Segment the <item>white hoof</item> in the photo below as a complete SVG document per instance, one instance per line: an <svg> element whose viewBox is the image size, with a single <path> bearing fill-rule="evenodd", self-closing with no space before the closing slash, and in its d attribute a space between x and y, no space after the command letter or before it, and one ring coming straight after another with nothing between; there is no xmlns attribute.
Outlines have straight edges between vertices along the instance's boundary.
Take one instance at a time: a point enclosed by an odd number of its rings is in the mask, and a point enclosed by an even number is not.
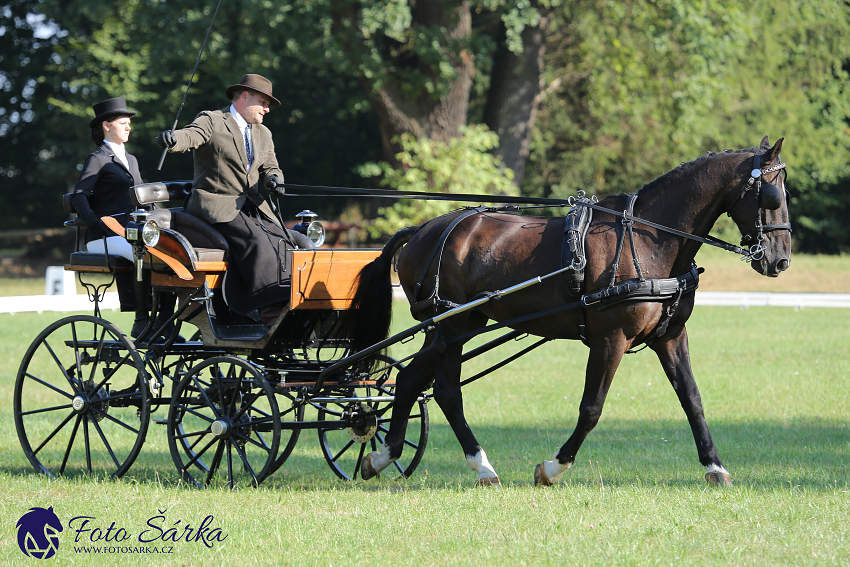
<svg viewBox="0 0 850 567"><path fill-rule="evenodd" d="M372 464L373 455L377 455L378 454L373 452L366 455L363 459L361 466L361 478L364 480L368 480L374 477L378 476L379 473L375 469Z"/></svg>
<svg viewBox="0 0 850 567"><path fill-rule="evenodd" d="M571 467L571 463L565 464L558 462L556 453L552 461L544 461L536 466L534 474L535 486L551 486L559 481L564 472Z"/></svg>
<svg viewBox="0 0 850 567"><path fill-rule="evenodd" d="M478 479L475 484L475 487L497 487L501 488L501 483L499 477L484 477Z"/></svg>
<svg viewBox="0 0 850 567"><path fill-rule="evenodd" d="M732 480L730 475L726 469L720 466L714 465L712 463L705 475L705 479L709 484L714 485L729 487L733 486Z"/></svg>
<svg viewBox="0 0 850 567"><path fill-rule="evenodd" d="M501 485L498 476L489 461L485 452L480 447L478 453L473 456L466 455L467 465L478 474L476 486L490 486Z"/></svg>

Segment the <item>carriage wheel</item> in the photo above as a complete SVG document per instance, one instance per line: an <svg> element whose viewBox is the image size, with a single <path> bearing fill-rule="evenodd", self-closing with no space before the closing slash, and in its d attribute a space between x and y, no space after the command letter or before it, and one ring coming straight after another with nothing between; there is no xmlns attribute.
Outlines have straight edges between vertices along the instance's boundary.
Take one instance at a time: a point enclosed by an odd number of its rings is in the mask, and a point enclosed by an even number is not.
<svg viewBox="0 0 850 567"><path fill-rule="evenodd" d="M340 428L318 429L321 450L329 466L338 477L345 480L352 480L358 478L363 457L370 451L376 451L384 442L392 414L392 402L368 400L359 401L319 403L318 421L340 420ZM423 400L415 404L408 423L403 456L391 465L390 470L395 470L403 477L410 477L420 462L426 448L429 432L427 402ZM356 397L393 396L395 391L394 381L398 372L403 366L385 368L383 372L374 376L379 382L389 381L383 386L371 386L347 392L346 398ZM396 361L388 356L381 356L381 361L389 364Z"/></svg>
<svg viewBox="0 0 850 567"><path fill-rule="evenodd" d="M138 455L144 442L150 419L148 383L143 362L131 340L113 324L100 318L87 315L75 315L58 320L43 330L28 348L17 375L14 393L14 417L19 440L27 457L36 470L53 477L78 473L101 474L116 478L126 473Z"/></svg>
<svg viewBox="0 0 850 567"><path fill-rule="evenodd" d="M171 456L183 479L201 488L215 481L226 481L231 488L241 485L257 486L271 472L280 443L280 417L273 390L259 369L248 361L232 356L221 356L208 359L196 365L186 374L175 388L168 415L168 440Z"/></svg>
<svg viewBox="0 0 850 567"><path fill-rule="evenodd" d="M286 409L281 410L280 415L281 425L281 450L270 471L269 474L276 472L284 463L288 459L298 440L300 435L301 429L294 426L296 424L304 421L305 409L304 405L295 403L294 398L289 394L284 394L290 403ZM278 405L282 407L283 401ZM293 426L287 427L288 424L292 424Z"/></svg>

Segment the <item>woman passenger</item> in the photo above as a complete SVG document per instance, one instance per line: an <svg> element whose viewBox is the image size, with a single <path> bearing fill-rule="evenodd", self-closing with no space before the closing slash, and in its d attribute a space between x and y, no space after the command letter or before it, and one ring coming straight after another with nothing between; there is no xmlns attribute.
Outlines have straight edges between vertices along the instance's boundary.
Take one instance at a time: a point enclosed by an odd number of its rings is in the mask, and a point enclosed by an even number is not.
<svg viewBox="0 0 850 567"><path fill-rule="evenodd" d="M126 108L126 100L122 97L115 97L99 102L93 106L95 117L90 123L91 137L98 149L89 155L85 162L72 199L74 209L87 226L85 240L87 252L117 256L133 261L133 248L125 238L114 233L100 219L105 216L114 216L123 227L130 221L130 213L134 208L130 200L129 188L142 183L137 159L124 148L132 129L131 118L137 112ZM149 323L148 305L134 306L133 282L131 274L117 273L116 280L122 311L137 311L130 335L136 339ZM173 298L167 297L173 294L163 294L164 303L170 303L173 310ZM169 313L164 304L162 313ZM149 282L146 286L149 295Z"/></svg>

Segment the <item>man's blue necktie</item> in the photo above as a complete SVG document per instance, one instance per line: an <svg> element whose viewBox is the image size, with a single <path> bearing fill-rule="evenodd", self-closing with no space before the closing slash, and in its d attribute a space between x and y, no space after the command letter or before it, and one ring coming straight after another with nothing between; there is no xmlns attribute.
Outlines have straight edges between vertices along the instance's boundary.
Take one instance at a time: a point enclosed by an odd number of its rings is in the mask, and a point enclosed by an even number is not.
<svg viewBox="0 0 850 567"><path fill-rule="evenodd" d="M248 166L247 169L250 170L253 160L253 155L251 142L250 138L251 124L247 124L245 131L245 143L247 159Z"/></svg>

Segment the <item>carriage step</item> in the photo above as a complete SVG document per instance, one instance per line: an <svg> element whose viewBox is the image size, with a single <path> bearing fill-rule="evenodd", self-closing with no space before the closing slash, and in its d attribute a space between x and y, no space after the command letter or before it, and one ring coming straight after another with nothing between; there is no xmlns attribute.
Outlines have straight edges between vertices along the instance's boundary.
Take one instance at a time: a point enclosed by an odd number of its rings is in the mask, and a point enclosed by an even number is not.
<svg viewBox="0 0 850 567"><path fill-rule="evenodd" d="M166 425L168 422L167 418L153 418L153 422L157 424L164 425Z"/></svg>
<svg viewBox="0 0 850 567"><path fill-rule="evenodd" d="M269 329L264 325L259 323L252 325L216 325L215 330L216 337L221 340L234 340L257 341L264 337Z"/></svg>

